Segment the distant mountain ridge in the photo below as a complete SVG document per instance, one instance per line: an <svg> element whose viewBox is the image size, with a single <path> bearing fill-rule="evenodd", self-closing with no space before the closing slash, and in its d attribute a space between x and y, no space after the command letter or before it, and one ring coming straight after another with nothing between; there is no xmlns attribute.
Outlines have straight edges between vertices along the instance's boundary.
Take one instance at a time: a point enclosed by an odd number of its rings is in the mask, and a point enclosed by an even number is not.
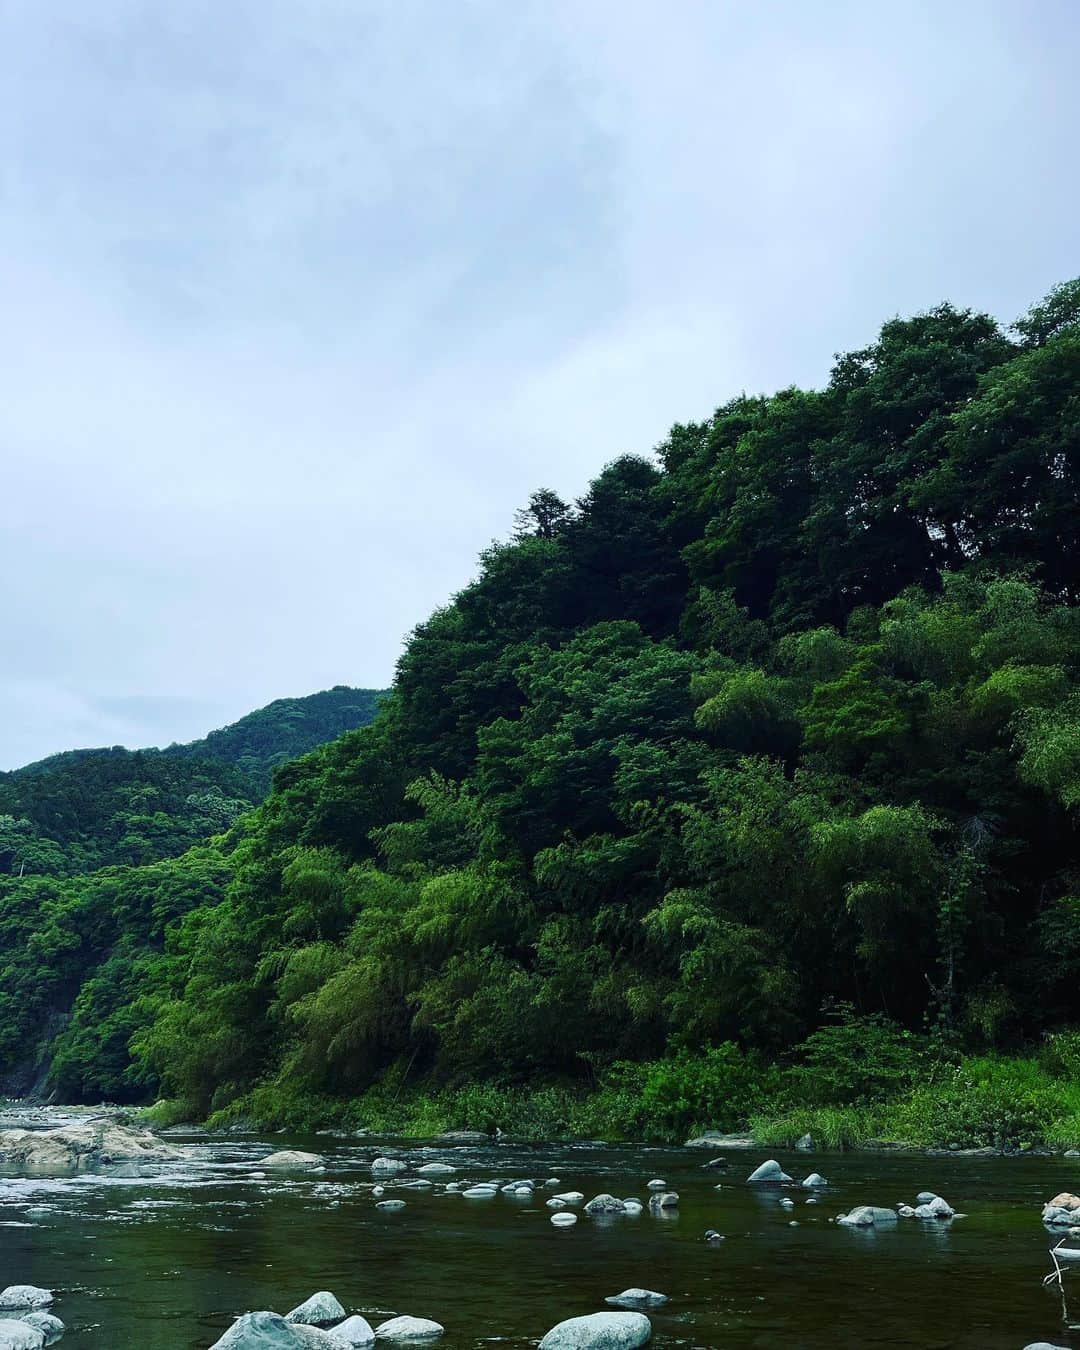
<svg viewBox="0 0 1080 1350"><path fill-rule="evenodd" d="M275 768L352 729L366 725L375 717L382 692L339 685L305 697L279 699L196 741L166 747L133 750L117 747L65 751L0 775L0 873L69 875L113 864L143 864L179 854L199 840L220 831L267 794Z"/></svg>

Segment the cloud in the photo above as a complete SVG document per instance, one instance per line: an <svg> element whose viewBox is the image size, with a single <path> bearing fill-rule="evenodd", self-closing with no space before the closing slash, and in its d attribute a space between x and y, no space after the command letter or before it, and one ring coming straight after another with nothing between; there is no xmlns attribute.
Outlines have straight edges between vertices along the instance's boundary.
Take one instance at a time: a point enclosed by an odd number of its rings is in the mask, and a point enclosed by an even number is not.
<svg viewBox="0 0 1080 1350"><path fill-rule="evenodd" d="M541 483L573 496L616 453L652 448L672 421L701 416L734 393L825 379L833 352L868 341L882 318L951 297L1010 317L1076 266L1078 188L1071 174L1078 22L1071 6L767 3L755 6L536 3L447 5L268 0L153 6L142 0L104 0L90 7L18 4L5 8L0 53L0 278L8 321L0 333L0 465L3 475L0 766L79 744L186 738L277 697L342 683L386 685L407 631L472 576L478 550L509 528L514 508Z"/></svg>

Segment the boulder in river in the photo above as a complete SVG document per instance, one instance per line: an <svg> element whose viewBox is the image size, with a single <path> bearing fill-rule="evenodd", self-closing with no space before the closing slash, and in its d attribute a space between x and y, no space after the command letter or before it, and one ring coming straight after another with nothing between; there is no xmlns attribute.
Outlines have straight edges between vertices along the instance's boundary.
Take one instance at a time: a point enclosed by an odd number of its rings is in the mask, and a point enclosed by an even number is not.
<svg viewBox="0 0 1080 1350"><path fill-rule="evenodd" d="M550 1221L552 1225L561 1228L574 1226L577 1222L577 1215L569 1211L565 1210L553 1214Z"/></svg>
<svg viewBox="0 0 1080 1350"><path fill-rule="evenodd" d="M333 1335L352 1349L372 1345L375 1340L375 1332L366 1319L359 1315L353 1315L333 1328Z"/></svg>
<svg viewBox="0 0 1080 1350"><path fill-rule="evenodd" d="M898 1221L898 1216L895 1210L882 1207L865 1205L855 1207L846 1215L838 1216L837 1223L842 1225L858 1227L883 1226L894 1224Z"/></svg>
<svg viewBox="0 0 1080 1350"><path fill-rule="evenodd" d="M301 1324L290 1324L281 1316L271 1311L258 1311L242 1315L209 1350L348 1350L348 1344L332 1332Z"/></svg>
<svg viewBox="0 0 1080 1350"><path fill-rule="evenodd" d="M825 1187L829 1184L824 1177L819 1173L813 1172L801 1182L802 1189L812 1189Z"/></svg>
<svg viewBox="0 0 1080 1350"><path fill-rule="evenodd" d="M287 1323L317 1326L327 1326L336 1322L345 1316L345 1310L334 1294L328 1291L319 1291L286 1314L285 1319Z"/></svg>
<svg viewBox="0 0 1080 1350"><path fill-rule="evenodd" d="M392 1212L401 1210L406 1207L406 1202L401 1199L392 1199L377 1201L375 1208L385 1212Z"/></svg>
<svg viewBox="0 0 1080 1350"><path fill-rule="evenodd" d="M308 1170L325 1165L325 1160L321 1155L295 1150L282 1150L270 1154L258 1162L259 1167L280 1170Z"/></svg>
<svg viewBox="0 0 1080 1350"><path fill-rule="evenodd" d="M558 1194L553 1198L564 1201L567 1205L574 1206L580 1204L584 1201L584 1194L580 1192L572 1191Z"/></svg>
<svg viewBox="0 0 1080 1350"><path fill-rule="evenodd" d="M659 1307L669 1302L669 1296L655 1291L634 1287L624 1290L620 1294L607 1297L604 1302L614 1306L629 1308Z"/></svg>
<svg viewBox="0 0 1080 1350"><path fill-rule="evenodd" d="M541 1340L539 1350L633 1350L646 1344L651 1337L652 1329L648 1318L637 1312L603 1312L569 1319L557 1324Z"/></svg>
<svg viewBox="0 0 1080 1350"><path fill-rule="evenodd" d="M922 1191L917 1194L915 1198L916 1206L929 1203L937 1197L937 1192Z"/></svg>
<svg viewBox="0 0 1080 1350"><path fill-rule="evenodd" d="M107 1118L66 1125L56 1129L38 1130L14 1129L0 1130L0 1166L35 1171L70 1171L122 1163L178 1160L187 1156L182 1148L166 1143L149 1131L135 1128Z"/></svg>
<svg viewBox="0 0 1080 1350"><path fill-rule="evenodd" d="M914 1217L921 1219L949 1219L953 1217L955 1212L947 1202L939 1196L935 1196L930 1202L920 1204L915 1208Z"/></svg>
<svg viewBox="0 0 1080 1350"><path fill-rule="evenodd" d="M11 1285L0 1291L0 1313L15 1310L32 1310L45 1308L53 1303L54 1297L51 1291L33 1285Z"/></svg>
<svg viewBox="0 0 1080 1350"><path fill-rule="evenodd" d="M667 1184L666 1180L655 1178L647 1182L647 1189L652 1190L664 1190L667 1188Z"/></svg>
<svg viewBox="0 0 1080 1350"><path fill-rule="evenodd" d="M793 1179L783 1171L776 1160L767 1160L754 1170L747 1178L747 1183L760 1184L777 1184L789 1182Z"/></svg>
<svg viewBox="0 0 1080 1350"><path fill-rule="evenodd" d="M401 1160L387 1157L377 1157L371 1164L371 1173L383 1176L394 1176L407 1169L407 1163Z"/></svg>
<svg viewBox="0 0 1080 1350"><path fill-rule="evenodd" d="M20 1320L12 1320L0 1318L0 1350L41 1350L45 1343L44 1332Z"/></svg>
<svg viewBox="0 0 1080 1350"><path fill-rule="evenodd" d="M452 1165L440 1162L432 1162L421 1166L418 1170L418 1175L422 1177L449 1175L454 1174L457 1169Z"/></svg>
<svg viewBox="0 0 1080 1350"><path fill-rule="evenodd" d="M676 1208L680 1202L678 1192L670 1191L652 1193L649 1200L649 1209L655 1212L665 1209Z"/></svg>
<svg viewBox="0 0 1080 1350"><path fill-rule="evenodd" d="M607 1193L603 1193L590 1200L585 1206L585 1212L593 1216L611 1214L609 1215L625 1214L625 1205L623 1201Z"/></svg>
<svg viewBox="0 0 1080 1350"><path fill-rule="evenodd" d="M376 1337L397 1340L426 1340L441 1336L445 1330L442 1325L432 1320L410 1316L399 1316L379 1324L375 1329Z"/></svg>
<svg viewBox="0 0 1080 1350"><path fill-rule="evenodd" d="M39 1310L18 1314L16 1320L20 1321L41 1331L44 1337L44 1344L49 1347L62 1337L66 1328L61 1319L50 1313L43 1310Z"/></svg>

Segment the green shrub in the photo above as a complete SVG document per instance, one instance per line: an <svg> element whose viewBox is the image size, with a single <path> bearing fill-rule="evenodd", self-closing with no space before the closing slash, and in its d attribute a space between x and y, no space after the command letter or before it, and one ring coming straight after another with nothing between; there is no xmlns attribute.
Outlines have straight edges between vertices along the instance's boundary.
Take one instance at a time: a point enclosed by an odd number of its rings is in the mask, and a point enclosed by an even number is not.
<svg viewBox="0 0 1080 1350"><path fill-rule="evenodd" d="M830 1022L809 1035L795 1050L795 1062L785 1075L785 1088L788 1099L815 1106L857 1104L888 1099L908 1089L927 1071L927 1057L923 1040L880 1014L858 1015L849 1004L837 1005Z"/></svg>
<svg viewBox="0 0 1080 1350"><path fill-rule="evenodd" d="M779 1116L773 1116L765 1112L750 1118L750 1132L759 1144L790 1149L804 1134L810 1134L818 1148L837 1151L861 1147L880 1134L880 1117L874 1110L852 1106L838 1107L804 1107L794 1108Z"/></svg>
<svg viewBox="0 0 1080 1350"><path fill-rule="evenodd" d="M1061 1095L1057 1086L1035 1061L982 1057L968 1059L943 1075L939 1081L917 1089L892 1107L888 1117L902 1138L916 1145L931 1147L1028 1147L1044 1142L1061 1107Z"/></svg>

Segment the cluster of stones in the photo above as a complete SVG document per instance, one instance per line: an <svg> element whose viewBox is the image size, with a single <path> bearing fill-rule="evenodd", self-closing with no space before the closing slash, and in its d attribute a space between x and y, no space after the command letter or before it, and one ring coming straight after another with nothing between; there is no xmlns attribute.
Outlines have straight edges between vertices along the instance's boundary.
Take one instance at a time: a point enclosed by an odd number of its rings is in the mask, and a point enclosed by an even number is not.
<svg viewBox="0 0 1080 1350"><path fill-rule="evenodd" d="M59 1340L65 1330L63 1322L48 1310L55 1299L51 1291L31 1285L12 1285L0 1291L0 1350L38 1350Z"/></svg>

